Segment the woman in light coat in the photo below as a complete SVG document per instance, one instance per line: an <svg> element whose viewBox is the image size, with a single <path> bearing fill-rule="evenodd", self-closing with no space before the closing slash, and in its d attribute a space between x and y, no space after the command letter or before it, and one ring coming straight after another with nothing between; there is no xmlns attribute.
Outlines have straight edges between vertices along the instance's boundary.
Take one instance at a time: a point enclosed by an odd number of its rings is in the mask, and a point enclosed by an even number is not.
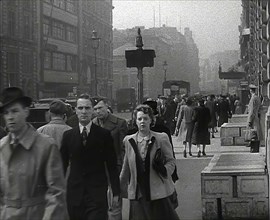
<svg viewBox="0 0 270 220"><path fill-rule="evenodd" d="M128 197L130 201L130 207L129 220L158 220L164 219L177 220L179 219L175 211L169 198L173 193L175 189L171 176L175 167L175 160L173 156L172 148L167 134L154 132L150 130L150 126L154 118L152 110L148 105L138 105L134 112L134 116L136 120L136 125L138 126L138 130L135 134L129 135L124 138L125 152L124 162L120 176L121 189L124 197Z"/></svg>
<svg viewBox="0 0 270 220"><path fill-rule="evenodd" d="M191 98L189 98L188 100L187 98L186 104L181 106L180 113L179 111L180 116L178 118L177 124L177 128L180 127L179 129L178 141L182 142L184 145L184 150L183 155L186 159L187 155L187 150L186 152L187 143L188 141L189 149L189 155L192 156L191 148L192 146L191 140L192 138L192 134L194 126L194 124L192 120L193 110L192 104L193 102Z"/></svg>

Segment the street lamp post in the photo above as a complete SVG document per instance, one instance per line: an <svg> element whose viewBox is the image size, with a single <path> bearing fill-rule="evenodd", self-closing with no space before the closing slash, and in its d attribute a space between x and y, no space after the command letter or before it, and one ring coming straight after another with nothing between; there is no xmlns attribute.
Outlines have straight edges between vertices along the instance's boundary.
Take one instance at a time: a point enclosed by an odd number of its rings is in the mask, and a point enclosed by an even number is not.
<svg viewBox="0 0 270 220"><path fill-rule="evenodd" d="M164 61L163 63L164 77L164 83L167 79L167 65L168 67L167 61Z"/></svg>
<svg viewBox="0 0 270 220"><path fill-rule="evenodd" d="M91 39L92 41L92 47L94 50L94 78L93 82L94 86L94 94L92 95L96 96L98 93L97 89L98 89L97 71L97 61L96 52L99 46L100 39L101 38L97 37L97 32L94 30L93 30Z"/></svg>
<svg viewBox="0 0 270 220"><path fill-rule="evenodd" d="M143 101L143 68L146 67L151 67L154 65L155 51L150 49L146 50L143 49L143 44L140 27L139 29L138 27L138 34L136 37L136 45L137 49L135 50L126 50L125 52L125 56L127 63L126 62L127 67L131 68L132 67L136 67L138 71L137 77L138 81L137 94L137 98L138 104L141 104Z"/></svg>

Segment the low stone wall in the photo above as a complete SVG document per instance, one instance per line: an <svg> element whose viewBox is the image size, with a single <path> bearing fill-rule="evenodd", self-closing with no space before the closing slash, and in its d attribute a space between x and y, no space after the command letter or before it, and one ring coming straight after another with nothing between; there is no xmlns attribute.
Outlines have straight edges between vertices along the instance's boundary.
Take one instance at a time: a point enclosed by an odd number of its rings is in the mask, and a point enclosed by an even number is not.
<svg viewBox="0 0 270 220"><path fill-rule="evenodd" d="M215 219L268 219L269 196L268 195L268 176L266 172L264 159L260 154L254 153L226 153L214 156L209 164L201 173L201 177L202 215L204 220Z"/></svg>
<svg viewBox="0 0 270 220"><path fill-rule="evenodd" d="M229 123L247 123L247 114L233 114L231 118L229 118Z"/></svg>
<svg viewBox="0 0 270 220"><path fill-rule="evenodd" d="M221 126L220 133L221 146L242 146L247 145L247 142L244 141L245 132L246 128L246 123L225 123Z"/></svg>

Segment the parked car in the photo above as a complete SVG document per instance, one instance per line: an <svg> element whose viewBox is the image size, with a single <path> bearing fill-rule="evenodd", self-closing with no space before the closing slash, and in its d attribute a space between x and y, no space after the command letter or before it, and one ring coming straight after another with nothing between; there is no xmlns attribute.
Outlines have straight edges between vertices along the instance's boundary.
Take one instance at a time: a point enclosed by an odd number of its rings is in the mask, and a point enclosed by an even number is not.
<svg viewBox="0 0 270 220"><path fill-rule="evenodd" d="M33 125L36 129L46 124L50 121L49 112L49 105L39 104L35 104L33 107L29 108L29 115L27 119L27 123L28 122Z"/></svg>

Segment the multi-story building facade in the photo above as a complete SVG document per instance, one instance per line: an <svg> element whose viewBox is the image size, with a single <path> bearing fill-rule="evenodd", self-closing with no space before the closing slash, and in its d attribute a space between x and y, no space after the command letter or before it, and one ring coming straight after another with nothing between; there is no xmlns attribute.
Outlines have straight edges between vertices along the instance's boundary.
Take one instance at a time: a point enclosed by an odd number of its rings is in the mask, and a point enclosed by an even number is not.
<svg viewBox="0 0 270 220"><path fill-rule="evenodd" d="M221 67L224 72L228 71L234 66L236 66L240 58L239 50L225 50L227 51L219 52L215 53L210 56L207 59L201 60L200 67L200 85L201 91L205 94L222 94L224 95L228 93L232 95L233 94L238 94L238 90L239 80L219 79L219 68Z"/></svg>
<svg viewBox="0 0 270 220"><path fill-rule="evenodd" d="M37 56L38 56L37 49L37 31L36 27L37 15L37 6L36 1L32 0L24 1L18 1L14 0L12 1L2 0L0 3L0 42L1 40L0 48L1 55L0 62L0 87L3 88L9 86L19 86L23 88L26 94L35 97L37 96Z"/></svg>
<svg viewBox="0 0 270 220"><path fill-rule="evenodd" d="M177 31L176 27L170 27L162 26L164 27L145 29L144 27L140 27L144 45L144 49L154 49L156 56L153 67L143 69L144 85L144 96L154 98L162 94L162 84L164 80L180 80L189 81L191 85L191 92L194 93L199 91L198 81L199 83L199 67L198 50L192 38L192 34L187 28L184 35ZM125 87L137 87L137 68L132 68L130 69L126 67L125 50L130 49L136 49L135 44L135 39L137 35L138 26L134 28L125 30L114 30L114 60L117 62L114 62L114 94L117 89ZM163 68L165 60L167 64L166 76Z"/></svg>
<svg viewBox="0 0 270 220"><path fill-rule="evenodd" d="M248 79L250 83L253 83L259 86L259 93L266 98L270 96L270 83L269 85L270 77L270 35L270 4L269 0L242 0L242 7L243 7L241 19L241 24L239 27L240 35L241 57L243 66L247 75L247 79Z"/></svg>
<svg viewBox="0 0 270 220"><path fill-rule="evenodd" d="M97 84L98 89L97 94L110 97L112 85L112 0L97 1L79 0L11 0L3 0L0 2L1 10L1 71L0 82L2 87L6 87L12 85L21 86L35 98L54 97L65 97L83 92L93 93L94 84ZM97 32L99 40L98 48L94 51L91 38L93 29ZM96 58L96 66L94 64Z"/></svg>
<svg viewBox="0 0 270 220"><path fill-rule="evenodd" d="M112 28L112 0L94 1L80 0L80 42L80 52L81 72L82 78L80 82L82 88L87 91L90 87L90 92L93 93L94 83L97 82L97 95L105 96L111 99L112 98L113 66L113 54L112 43L113 39ZM97 32L97 37L100 38L96 52L96 70L94 65L95 61L95 52L93 48L93 42L91 38L93 29ZM97 79L94 79L95 71L96 73Z"/></svg>
<svg viewBox="0 0 270 220"><path fill-rule="evenodd" d="M79 65L78 61L79 59L78 54L79 48L78 21L79 23L78 14L78 1L68 0L55 1L47 0L38 0L38 19L39 29L38 48L40 56L39 57L39 97L65 97L70 92L72 92L72 88L78 85L79 79Z"/></svg>

